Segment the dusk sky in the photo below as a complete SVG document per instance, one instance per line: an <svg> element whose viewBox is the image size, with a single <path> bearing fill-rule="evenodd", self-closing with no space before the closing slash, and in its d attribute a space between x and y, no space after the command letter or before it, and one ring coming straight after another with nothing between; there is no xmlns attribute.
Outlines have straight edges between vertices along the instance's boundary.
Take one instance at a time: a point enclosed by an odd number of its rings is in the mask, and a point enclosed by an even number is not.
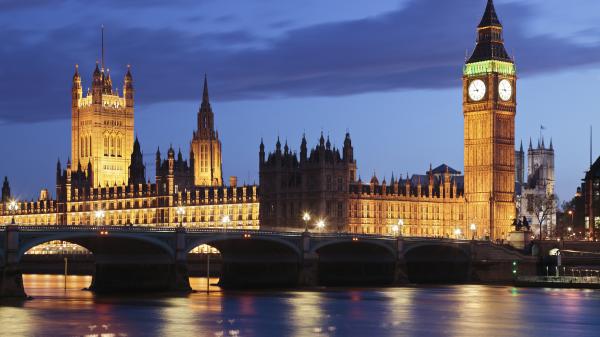
<svg viewBox="0 0 600 337"><path fill-rule="evenodd" d="M0 0L0 134L1 148L0 175L9 177L14 194L21 198L37 198L40 188L48 188L54 196L56 158L65 163L70 152L70 90L75 64L79 64L84 89L90 86L95 62L100 59L100 25L105 24L105 61L120 92L127 64L131 64L136 92L136 131L141 143L150 179L154 180L154 154L158 146L180 148L187 155L199 105L204 73L208 74L211 101L223 146L224 176L237 175L240 182L258 183L258 147L262 136L269 151L273 149L278 136L297 151L303 131L313 147L322 131L333 143L340 147L346 130L350 130L361 177L367 181L375 171L379 178L425 172L432 165L446 164L463 171L462 68L466 53L474 48L476 28L485 7L485 0L326 0L283 1L151 0L107 0L87 1L65 0ZM596 126L594 159L600 152L600 2L596 0L496 0L496 9L504 27L507 50L515 57L519 76L516 139L528 145L530 136L536 144L543 124L546 145L552 137L556 153L557 192L561 200L571 199L589 163L589 125Z"/></svg>

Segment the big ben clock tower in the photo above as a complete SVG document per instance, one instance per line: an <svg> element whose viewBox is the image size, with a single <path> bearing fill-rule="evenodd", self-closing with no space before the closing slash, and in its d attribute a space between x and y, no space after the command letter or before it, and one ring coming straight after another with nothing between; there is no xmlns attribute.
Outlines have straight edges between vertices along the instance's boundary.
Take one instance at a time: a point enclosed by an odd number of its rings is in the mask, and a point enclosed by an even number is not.
<svg viewBox="0 0 600 337"><path fill-rule="evenodd" d="M492 240L505 238L515 217L514 188L515 161L514 154L514 137L516 106L516 69L513 61L505 50L503 36L503 28L495 11L493 0L488 0L484 15L477 29L477 42L475 50L464 66L463 83L464 136L465 196L467 207L466 221L477 225L478 236L489 235Z"/></svg>

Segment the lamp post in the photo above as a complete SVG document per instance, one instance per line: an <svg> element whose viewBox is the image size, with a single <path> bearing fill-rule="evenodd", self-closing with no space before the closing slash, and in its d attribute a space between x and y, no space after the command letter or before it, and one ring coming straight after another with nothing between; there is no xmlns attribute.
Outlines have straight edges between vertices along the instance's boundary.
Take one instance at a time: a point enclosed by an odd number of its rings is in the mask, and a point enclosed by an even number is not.
<svg viewBox="0 0 600 337"><path fill-rule="evenodd" d="M231 221L231 219L229 215L224 215L222 218L222 222L224 226L225 230L227 230L227 226Z"/></svg>
<svg viewBox="0 0 600 337"><path fill-rule="evenodd" d="M454 230L455 238L458 239L460 238L458 237L460 237L462 233L461 229L457 228Z"/></svg>
<svg viewBox="0 0 600 337"><path fill-rule="evenodd" d="M316 223L316 227L322 232L324 229L326 225L324 220L322 219L321 219Z"/></svg>
<svg viewBox="0 0 600 337"><path fill-rule="evenodd" d="M391 230L393 234L393 236L397 238L399 233L399 225L395 225L397 224L391 226Z"/></svg>
<svg viewBox="0 0 600 337"><path fill-rule="evenodd" d="M305 223L305 232L308 232L308 222L310 221L311 217L309 212L304 212L302 218L302 219Z"/></svg>
<svg viewBox="0 0 600 337"><path fill-rule="evenodd" d="M569 210L568 213L570 215L571 219L570 228L574 227L573 226L574 220L574 212L573 210Z"/></svg>
<svg viewBox="0 0 600 337"><path fill-rule="evenodd" d="M105 216L105 211L101 209L96 211L95 211L94 215L96 219L97 223L97 225L101 225L101 223L103 220Z"/></svg>
<svg viewBox="0 0 600 337"><path fill-rule="evenodd" d="M397 226L398 228L398 233L399 235L397 236L401 236L403 235L404 221L403 219L399 219L398 222Z"/></svg>
<svg viewBox="0 0 600 337"><path fill-rule="evenodd" d="M185 210L184 207L180 206L178 206L176 211L180 221L179 226L181 229L183 226L183 215L185 214Z"/></svg>
<svg viewBox="0 0 600 337"><path fill-rule="evenodd" d="M11 220L11 224L14 225L15 223L15 214L18 210L19 209L18 202L15 200L11 200L8 205L8 209L9 211L12 216Z"/></svg>
<svg viewBox="0 0 600 337"><path fill-rule="evenodd" d="M472 233L472 239L474 242L475 238L476 230L476 225L475 223L471 223L470 225L470 229Z"/></svg>

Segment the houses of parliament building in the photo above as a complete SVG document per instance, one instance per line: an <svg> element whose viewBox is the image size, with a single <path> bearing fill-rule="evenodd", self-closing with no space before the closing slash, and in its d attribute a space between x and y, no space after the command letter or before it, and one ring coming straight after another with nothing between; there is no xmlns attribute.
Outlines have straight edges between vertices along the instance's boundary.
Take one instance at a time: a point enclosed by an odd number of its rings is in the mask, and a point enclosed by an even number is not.
<svg viewBox="0 0 600 337"><path fill-rule="evenodd" d="M92 76L92 89L83 95L79 70L75 69L72 91L72 159L63 166L59 161L56 171L56 194L53 200L45 189L37 201L21 202L15 214L9 212L10 186L5 179L0 222L9 224L13 215L19 224L59 225L122 225L222 227L253 229L297 230L312 229L316 221L323 220L326 231L417 236L506 238L515 215L515 159L516 69L504 46L503 30L492 1L488 0L484 15L477 29L477 43L463 70L464 162L464 174L445 165L431 167L422 174L400 176L381 181L375 176L365 183L357 175L357 162L350 134L346 134L342 149L336 149L322 134L315 147L309 149L307 139L302 137L299 154L277 140L275 149L267 154L261 141L259 149L259 185L238 186L235 176L226 184L222 176L222 149L209 97L206 77L195 131L192 136L188 158L170 148L164 154L156 152L156 175L153 183L147 179L139 142L134 136L134 82L129 68L123 80L122 94L114 88L110 74L97 64ZM302 220L305 213L310 214L311 221Z"/></svg>

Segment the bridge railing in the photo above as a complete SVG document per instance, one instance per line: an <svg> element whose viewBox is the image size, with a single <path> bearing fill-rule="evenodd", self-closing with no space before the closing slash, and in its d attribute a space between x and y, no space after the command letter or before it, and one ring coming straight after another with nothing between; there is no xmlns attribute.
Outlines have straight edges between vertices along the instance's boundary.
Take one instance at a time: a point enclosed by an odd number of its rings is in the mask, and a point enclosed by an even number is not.
<svg viewBox="0 0 600 337"><path fill-rule="evenodd" d="M38 232L42 231L55 232L66 231L75 232L79 231L83 232L98 231L120 232L155 233L172 233L182 229L177 226L150 226L128 225L17 225L18 231L29 232ZM477 241L446 238L441 238L406 236L385 235L371 234L363 234L343 232L309 232L311 238L317 239L346 238L353 238L367 240L376 239L390 241L400 240L412 242L423 241L430 241L456 244L477 243L491 244L487 241ZM281 231L252 229L222 228L194 228L184 227L183 229L188 233L217 233L240 234L249 234L263 236L277 236L298 237L304 235L304 231ZM6 230L8 226L0 226L0 231Z"/></svg>

